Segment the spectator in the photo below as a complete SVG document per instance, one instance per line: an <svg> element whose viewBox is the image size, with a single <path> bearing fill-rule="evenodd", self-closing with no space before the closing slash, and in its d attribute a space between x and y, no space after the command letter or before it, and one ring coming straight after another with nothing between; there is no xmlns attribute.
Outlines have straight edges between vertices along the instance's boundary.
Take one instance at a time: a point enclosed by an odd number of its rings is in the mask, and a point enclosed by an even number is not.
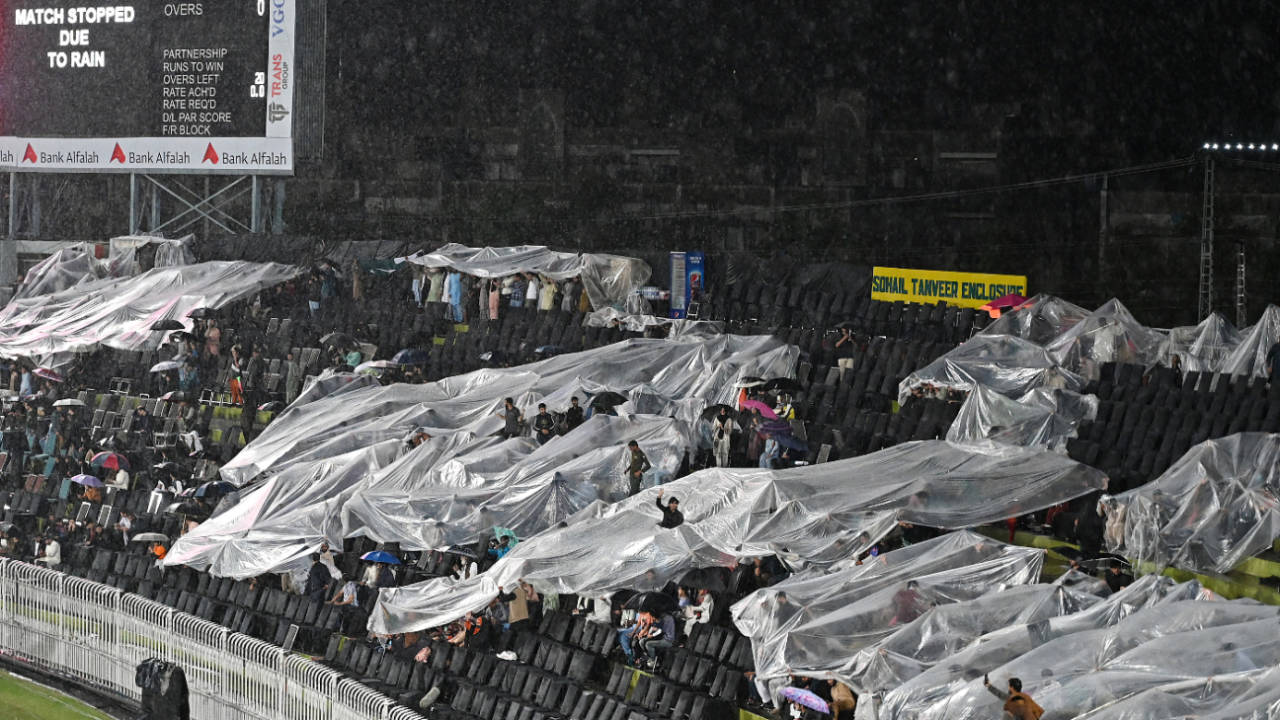
<svg viewBox="0 0 1280 720"><path fill-rule="evenodd" d="M504 420L503 436L508 439L520 436L522 433L522 427L523 415L515 405L511 396L504 399L504 410L494 414Z"/></svg>
<svg viewBox="0 0 1280 720"><path fill-rule="evenodd" d="M636 615L635 621L629 626L618 630L619 645L629 663L635 663L635 652L632 645L633 641L642 638L653 621L653 617L649 613L641 612Z"/></svg>
<svg viewBox="0 0 1280 720"><path fill-rule="evenodd" d="M998 698L1004 701L1003 710L1007 716L1016 720L1040 720L1044 711L1030 696L1023 693L1021 680L1012 676L1008 681L1008 692L1002 691L990 684L988 678L984 674L984 685L986 689Z"/></svg>
<svg viewBox="0 0 1280 720"><path fill-rule="evenodd" d="M516 587L509 593L500 586L498 599L506 603L509 627L513 630L525 630L529 624L530 616L528 597L523 582L518 582Z"/></svg>
<svg viewBox="0 0 1280 720"><path fill-rule="evenodd" d="M301 391L303 379L303 373L300 363L293 353L289 352L286 357L285 370L285 376L286 404L292 404L296 399Z"/></svg>
<svg viewBox="0 0 1280 720"><path fill-rule="evenodd" d="M535 437L539 445L544 445L555 436L555 423L554 419L547 411L547 407L545 403L539 403L537 407L538 412L534 419L533 426L535 433Z"/></svg>
<svg viewBox="0 0 1280 720"><path fill-rule="evenodd" d="M1123 572L1119 563L1113 560L1106 574L1105 579L1107 585L1113 594L1118 592L1126 587L1133 582L1133 576Z"/></svg>
<svg viewBox="0 0 1280 720"><path fill-rule="evenodd" d="M564 417L564 421L567 431L571 431L582 424L584 421L584 410L579 405L579 398L572 395L570 407L565 412Z"/></svg>
<svg viewBox="0 0 1280 720"><path fill-rule="evenodd" d="M764 448L760 455L759 464L759 468L773 469L780 454L780 445L772 433L765 433Z"/></svg>
<svg viewBox="0 0 1280 720"><path fill-rule="evenodd" d="M689 637L695 624L705 624L710 622L714 609L714 600L712 594L706 589L699 589L697 604L692 604L681 610L685 622L683 629L685 637Z"/></svg>
<svg viewBox="0 0 1280 720"><path fill-rule="evenodd" d="M736 424L726 407L722 407L713 424L712 438L713 442L713 451L717 467L728 467L730 463L732 436L737 429Z"/></svg>
<svg viewBox="0 0 1280 720"><path fill-rule="evenodd" d="M916 580L911 580L906 583L905 587L897 592L892 599L892 607L894 614L889 623L890 627L911 622L922 614L926 604L918 589L918 584Z"/></svg>
<svg viewBox="0 0 1280 720"><path fill-rule="evenodd" d="M832 712L832 720L838 720L842 717L850 720L854 717L857 701L857 697L848 685L832 679L828 680L831 695L830 708Z"/></svg>
<svg viewBox="0 0 1280 720"><path fill-rule="evenodd" d="M646 455L640 449L637 441L632 440L627 443L630 454L627 472L629 484L629 495L635 495L639 493L644 473L652 467Z"/></svg>
<svg viewBox="0 0 1280 720"><path fill-rule="evenodd" d="M312 563L308 572L308 576L304 590L304 594L309 598L320 602L324 601L331 580L328 570L321 562L319 552L311 555Z"/></svg>
<svg viewBox="0 0 1280 720"><path fill-rule="evenodd" d="M675 637L675 620L671 614L666 613L661 616L660 620L652 625L649 630L640 641L641 646L648 659L648 667L652 672L658 669L659 652L673 646Z"/></svg>
<svg viewBox="0 0 1280 720"><path fill-rule="evenodd" d="M59 543L51 531L46 533L41 553L35 560L36 563L45 563L49 569L57 569L61 564L61 548Z"/></svg>
<svg viewBox="0 0 1280 720"><path fill-rule="evenodd" d="M677 497L670 497L664 507L662 500L665 490L659 488L656 504L658 508L662 513L663 517L659 524L660 527L672 529L681 525L684 521L683 515L679 509L679 501Z"/></svg>

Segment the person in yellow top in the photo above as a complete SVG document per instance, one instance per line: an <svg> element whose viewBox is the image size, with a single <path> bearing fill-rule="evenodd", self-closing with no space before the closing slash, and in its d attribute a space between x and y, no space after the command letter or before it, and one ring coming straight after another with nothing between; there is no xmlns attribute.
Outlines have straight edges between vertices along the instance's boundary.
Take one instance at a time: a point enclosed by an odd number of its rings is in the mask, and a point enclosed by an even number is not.
<svg viewBox="0 0 1280 720"><path fill-rule="evenodd" d="M786 395L780 395L778 404L774 409L779 419L789 421L794 420L796 416L794 408L790 402L790 397Z"/></svg>

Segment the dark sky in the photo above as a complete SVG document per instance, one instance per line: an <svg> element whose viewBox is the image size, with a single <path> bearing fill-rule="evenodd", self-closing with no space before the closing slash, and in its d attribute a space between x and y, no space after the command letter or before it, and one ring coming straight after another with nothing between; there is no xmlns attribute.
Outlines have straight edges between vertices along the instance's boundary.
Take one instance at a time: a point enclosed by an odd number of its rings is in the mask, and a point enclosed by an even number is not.
<svg viewBox="0 0 1280 720"><path fill-rule="evenodd" d="M1020 132L1061 139L1080 155L1069 164L1095 167L1098 160L1119 156L1132 163L1186 156L1206 138L1280 140L1280 13L1273 2L1112 2L1062 3L938 0L741 3L690 1L579 0L375 2L330 4L330 47L342 45L329 64L341 63L345 106L368 120L415 118L431 124L450 123L462 97L489 96L499 104L516 87L552 87L566 90L569 122L576 127L639 126L698 134L749 134L782 126L789 117L812 118L815 93L829 87L857 89L867 95L871 127L882 129L969 128L991 103L1021 102Z"/></svg>

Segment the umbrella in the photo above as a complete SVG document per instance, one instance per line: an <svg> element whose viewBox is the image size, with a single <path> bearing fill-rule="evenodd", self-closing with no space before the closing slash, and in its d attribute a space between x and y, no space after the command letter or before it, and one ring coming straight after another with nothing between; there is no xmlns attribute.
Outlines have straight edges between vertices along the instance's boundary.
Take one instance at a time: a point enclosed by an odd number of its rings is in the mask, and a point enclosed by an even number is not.
<svg viewBox="0 0 1280 720"><path fill-rule="evenodd" d="M77 399L71 398L68 398L60 400L53 403L53 407L85 407L86 403Z"/></svg>
<svg viewBox="0 0 1280 720"><path fill-rule="evenodd" d="M793 428L790 422L786 420L776 419L766 420L759 425L758 431L762 433L783 434L789 435L793 433Z"/></svg>
<svg viewBox="0 0 1280 720"><path fill-rule="evenodd" d="M205 307L200 307L192 310L188 313L188 317L193 318L204 318L211 317L217 314L216 309Z"/></svg>
<svg viewBox="0 0 1280 720"><path fill-rule="evenodd" d="M1015 293L1010 293L994 300L977 309L987 312L991 318L998 318L1002 315L1002 310L1016 307L1026 302L1027 298Z"/></svg>
<svg viewBox="0 0 1280 720"><path fill-rule="evenodd" d="M725 568L715 567L713 568L702 568L690 570L677 582L678 585L691 588L705 589L713 593L727 592L729 571Z"/></svg>
<svg viewBox="0 0 1280 720"><path fill-rule="evenodd" d="M361 556L361 560L374 563L381 563L399 565L401 561L393 555L384 551L371 551Z"/></svg>
<svg viewBox="0 0 1280 720"><path fill-rule="evenodd" d="M185 327L180 322L174 319L164 319L156 322L152 324L151 329L157 331L182 330Z"/></svg>
<svg viewBox="0 0 1280 720"><path fill-rule="evenodd" d="M764 417L776 420L777 416L773 409L765 403L754 399L742 400L741 405L743 409L752 410L750 409L758 410Z"/></svg>
<svg viewBox="0 0 1280 720"><path fill-rule="evenodd" d="M165 372L177 370L181 367L181 363L171 360L167 361L161 361L150 368L151 373Z"/></svg>
<svg viewBox="0 0 1280 720"><path fill-rule="evenodd" d="M283 401L277 400L269 401L258 406L258 411L276 412L283 409L285 406Z"/></svg>
<svg viewBox="0 0 1280 720"><path fill-rule="evenodd" d="M161 533L151 532L141 533L130 538L131 542L154 542L167 543L170 539L168 536Z"/></svg>
<svg viewBox="0 0 1280 720"><path fill-rule="evenodd" d="M15 524L11 522L0 522L0 533L7 534L15 528Z"/></svg>
<svg viewBox="0 0 1280 720"><path fill-rule="evenodd" d="M153 465L153 468L165 472L176 472L180 470L180 466L176 462L170 461L166 461L164 462Z"/></svg>
<svg viewBox="0 0 1280 720"><path fill-rule="evenodd" d="M324 346L338 348L354 346L358 343L352 336L339 332L332 332L321 338L320 341Z"/></svg>
<svg viewBox="0 0 1280 720"><path fill-rule="evenodd" d="M128 470L130 465L126 457L117 453L111 452L99 452L91 458L91 465L96 468L104 468L114 470L118 470L122 468Z"/></svg>
<svg viewBox="0 0 1280 720"><path fill-rule="evenodd" d="M60 383L64 381L64 377L52 369L40 367L35 369L32 373L36 376L53 382Z"/></svg>
<svg viewBox="0 0 1280 720"><path fill-rule="evenodd" d="M657 614L673 611L677 604L672 597L664 593L650 591L635 595L624 604L624 608Z"/></svg>
<svg viewBox="0 0 1280 720"><path fill-rule="evenodd" d="M773 378L766 381L763 386L764 390L779 391L789 393L801 392L804 388L796 381L789 378Z"/></svg>
<svg viewBox="0 0 1280 720"><path fill-rule="evenodd" d="M590 401L589 406L599 408L609 408L626 402L629 399L617 392L609 391L596 394Z"/></svg>
<svg viewBox="0 0 1280 720"><path fill-rule="evenodd" d="M385 360L375 360L363 362L355 367L355 373L366 373L377 374L386 370L399 368L400 364L393 361Z"/></svg>
<svg viewBox="0 0 1280 720"><path fill-rule="evenodd" d="M189 339L194 337L191 333L184 331L174 331L168 337L169 341L174 342L180 342L186 339Z"/></svg>
<svg viewBox="0 0 1280 720"><path fill-rule="evenodd" d="M736 418L736 411L731 406L723 404L715 404L706 408L701 415L702 419L709 421L713 421L717 415L718 416L721 409L727 410L730 414L730 418Z"/></svg>
<svg viewBox="0 0 1280 720"><path fill-rule="evenodd" d="M83 474L79 474L70 478L71 482L88 487L100 488L104 486L104 484L99 478L89 475Z"/></svg>
<svg viewBox="0 0 1280 720"><path fill-rule="evenodd" d="M194 497L205 497L209 495L221 495L234 490L236 486L230 482L222 481L212 481L201 485L195 490Z"/></svg>
<svg viewBox="0 0 1280 720"><path fill-rule="evenodd" d="M793 450L801 452L807 452L808 448L807 443L793 435L787 434L774 434L773 439L781 446Z"/></svg>
<svg viewBox="0 0 1280 720"><path fill-rule="evenodd" d="M429 352L426 349L414 348L405 348L396 353L392 358L392 362L398 365L418 365L428 363L430 358Z"/></svg>
<svg viewBox="0 0 1280 720"><path fill-rule="evenodd" d="M543 345L535 348L535 353L541 355L554 355L559 354L563 351L559 345Z"/></svg>
<svg viewBox="0 0 1280 720"><path fill-rule="evenodd" d="M749 388L763 385L766 381L762 378L753 376L747 376L740 379L734 386L738 388Z"/></svg>
<svg viewBox="0 0 1280 720"><path fill-rule="evenodd" d="M826 701L821 698L811 691L806 689L789 686L782 689L781 694L784 698L810 709L823 713L830 713L830 709Z"/></svg>

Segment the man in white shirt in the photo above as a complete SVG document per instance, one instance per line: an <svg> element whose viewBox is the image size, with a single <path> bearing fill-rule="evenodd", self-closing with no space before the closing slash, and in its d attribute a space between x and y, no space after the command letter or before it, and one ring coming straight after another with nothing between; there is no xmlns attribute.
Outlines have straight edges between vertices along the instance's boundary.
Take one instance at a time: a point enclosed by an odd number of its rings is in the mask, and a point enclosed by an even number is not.
<svg viewBox="0 0 1280 720"><path fill-rule="evenodd" d="M44 543L42 555L34 561L38 563L44 563L51 569L57 569L61 562L60 545L52 535L49 535Z"/></svg>
<svg viewBox="0 0 1280 720"><path fill-rule="evenodd" d="M685 619L684 626L684 632L687 638L690 634L695 624L704 624L709 622L714 609L714 601L712 595L705 588L699 591L698 604L686 606L682 612Z"/></svg>
<svg viewBox="0 0 1280 720"><path fill-rule="evenodd" d="M133 515L128 511L123 511L117 523L117 528L121 533L126 547L130 541L130 537Z"/></svg>
<svg viewBox="0 0 1280 720"><path fill-rule="evenodd" d="M322 543L320 550L320 562L327 567L330 575L334 580L341 580L341 573L338 569L332 553L327 543Z"/></svg>
<svg viewBox="0 0 1280 720"><path fill-rule="evenodd" d="M115 474L113 480L107 484L112 487L124 490L129 490L130 476L127 470L120 468Z"/></svg>

